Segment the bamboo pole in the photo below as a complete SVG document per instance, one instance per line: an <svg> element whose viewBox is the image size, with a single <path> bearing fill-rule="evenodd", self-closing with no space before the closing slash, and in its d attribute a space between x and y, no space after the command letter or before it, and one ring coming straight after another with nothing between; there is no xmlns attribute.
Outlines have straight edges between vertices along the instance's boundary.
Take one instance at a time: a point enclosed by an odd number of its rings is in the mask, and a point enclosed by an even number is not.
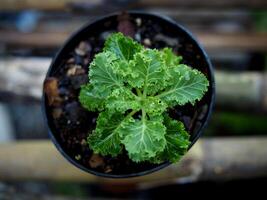
<svg viewBox="0 0 267 200"><path fill-rule="evenodd" d="M216 71L215 75L216 81L216 87L217 91L216 96L216 102L219 106L228 107L232 109L238 109L250 111L254 110L255 111L267 111L267 73L251 72L230 72Z"/></svg>
<svg viewBox="0 0 267 200"><path fill-rule="evenodd" d="M37 180L64 181L80 182L97 183L118 185L125 184L139 184L141 188L175 182L191 182L199 180L223 180L267 176L267 137L257 137L255 138L220 138L203 139L197 142L185 157L178 164L174 164L166 168L152 174L140 177L127 179L110 179L102 178L88 174L78 169L66 161L55 148L51 142L46 140L40 141L23 141L10 143L0 144L0 181Z"/></svg>
<svg viewBox="0 0 267 200"><path fill-rule="evenodd" d="M11 59L5 58L7 59L0 59L0 92L17 96L28 97L35 99L40 99L42 95L42 84L44 80L45 75L49 65L50 65L51 59L45 58L9 58Z"/></svg>
<svg viewBox="0 0 267 200"><path fill-rule="evenodd" d="M146 9L146 12L151 13L155 13L159 15L168 16L174 19L181 24L185 24L188 29L193 30L212 30L215 24L225 22L231 21L231 23L238 24L238 26L251 27L253 24L253 17L249 11L237 10L225 10L203 9L197 9L170 7L172 8L150 8ZM40 18L39 18L38 22L34 28L34 32L59 32L63 30L70 33L78 29L88 22L92 20L102 16L106 14L105 10L98 9L88 12L75 12L67 15L61 12L55 14L48 12L44 12ZM5 30L16 30L16 24L8 24ZM61 18L64 16L64 19Z"/></svg>
<svg viewBox="0 0 267 200"><path fill-rule="evenodd" d="M90 0L89 2L85 0L48 0L44 1L28 0L1 0L0 10L3 11L16 11L34 9L38 10L51 11L60 11L68 10L72 8L72 4L81 4L90 3L90 5L98 5L104 2L102 1L104 0Z"/></svg>
<svg viewBox="0 0 267 200"><path fill-rule="evenodd" d="M218 106L234 109L254 111L267 112L267 74L256 72L231 72L215 71L216 87L216 102ZM42 86L45 75L51 61L49 58L39 58L35 57L31 58L24 58L13 57L9 58L4 58L0 59L0 93L10 94L19 97L29 97L36 100L40 100L42 93Z"/></svg>
<svg viewBox="0 0 267 200"><path fill-rule="evenodd" d="M267 52L267 33L222 33L200 32L195 32L194 34L203 46L209 50L229 50L252 51L260 51ZM30 33L23 33L11 31L0 31L0 44L13 47L34 48L55 48L61 46L64 42L72 33L66 32L44 32L40 33L36 32Z"/></svg>
<svg viewBox="0 0 267 200"><path fill-rule="evenodd" d="M206 0L202 0L201 4L196 0L170 0L166 1L162 0L140 0L138 1L125 1L122 5L120 1L113 1L113 6L117 6L117 8L123 9L132 8L169 7L189 7L193 8L197 7L206 8L247 8L252 9L259 8L261 9L266 7L267 5L266 1L262 0L255 0L251 1L247 0L234 0L230 1L216 0L210 1ZM71 9L73 8L73 6L82 8L87 7L91 8L96 6L100 6L104 7L108 1L104 0L89 0L91 1L83 0L56 0L58 1L50 0L43 1L27 0L1 0L0 10L15 10L17 11L27 9L33 9L51 11L57 11Z"/></svg>
<svg viewBox="0 0 267 200"><path fill-rule="evenodd" d="M152 175L149 175L138 178L115 180L102 178L88 174L85 172L78 169L66 161L58 152L50 141L42 140L44 141L24 141L1 144L0 147L0 181L9 180L39 180L62 181L82 182L107 183L113 182L114 184L123 182L128 183L134 183L142 181L153 181L180 176L186 176L191 174L191 164L186 166L189 167L177 172L177 166L171 166ZM192 152L187 160L190 160L196 157L200 157L198 150L198 146L196 146L194 152ZM193 162L198 162L197 159ZM181 168L182 165L178 167Z"/></svg>
<svg viewBox="0 0 267 200"><path fill-rule="evenodd" d="M250 1L238 0L227 1L221 0L216 0L210 1L206 0L202 0L201 3L197 0L170 0L166 1L162 0L139 0L141 6L148 7L154 6L163 7L176 7L174 6L183 7L192 7L197 8L201 7L222 8L232 8L236 7L243 8L247 7L248 8L258 8L267 6L266 2L259 0Z"/></svg>

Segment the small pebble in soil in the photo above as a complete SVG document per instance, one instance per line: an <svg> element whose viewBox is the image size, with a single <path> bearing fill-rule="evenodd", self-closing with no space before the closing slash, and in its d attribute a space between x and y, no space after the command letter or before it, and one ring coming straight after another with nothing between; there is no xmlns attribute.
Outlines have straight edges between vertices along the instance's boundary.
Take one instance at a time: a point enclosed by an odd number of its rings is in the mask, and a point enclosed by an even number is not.
<svg viewBox="0 0 267 200"><path fill-rule="evenodd" d="M75 54L74 58L75 60L75 64L79 65L83 65L84 64L84 60L82 56Z"/></svg>
<svg viewBox="0 0 267 200"><path fill-rule="evenodd" d="M92 48L91 44L87 41L83 41L79 44L79 48L84 50L85 52L89 52L93 49Z"/></svg>
<svg viewBox="0 0 267 200"><path fill-rule="evenodd" d="M104 160L102 156L101 158L101 156L97 154L93 154L90 159L89 162L90 167L95 168L102 167L104 164Z"/></svg>
<svg viewBox="0 0 267 200"><path fill-rule="evenodd" d="M177 46L179 43L178 39L166 36L166 35L161 34L157 34L154 38L155 41L162 41L168 45L169 46Z"/></svg>
<svg viewBox="0 0 267 200"><path fill-rule="evenodd" d="M70 67L67 71L67 76L70 77L68 76L80 75L85 73L85 71L82 67L81 65L74 65Z"/></svg>
<svg viewBox="0 0 267 200"><path fill-rule="evenodd" d="M135 36L135 40L138 40L136 41L141 42L141 37L140 33L136 33Z"/></svg>
<svg viewBox="0 0 267 200"><path fill-rule="evenodd" d="M66 61L66 64L73 64L75 61L76 60L72 57L70 58Z"/></svg>
<svg viewBox="0 0 267 200"><path fill-rule="evenodd" d="M67 76L71 76L75 75L76 71L76 68L77 67L73 66L67 70Z"/></svg>
<svg viewBox="0 0 267 200"><path fill-rule="evenodd" d="M149 38L145 38L143 41L144 45L149 46L151 46L151 40Z"/></svg>
<svg viewBox="0 0 267 200"><path fill-rule="evenodd" d="M76 71L75 75L81 75L86 73L86 72L83 68L82 69L80 65L79 68L76 69Z"/></svg>
<svg viewBox="0 0 267 200"><path fill-rule="evenodd" d="M77 48L76 47L75 52L76 54L80 56L85 56L86 53L83 51Z"/></svg>
<svg viewBox="0 0 267 200"><path fill-rule="evenodd" d="M81 155L79 154L75 156L76 161L77 160L81 160Z"/></svg>
<svg viewBox="0 0 267 200"><path fill-rule="evenodd" d="M61 104L62 100L59 95L58 84L58 79L53 77L50 77L46 79L44 83L44 91L48 98L48 103L49 105L58 106Z"/></svg>
<svg viewBox="0 0 267 200"><path fill-rule="evenodd" d="M92 50L92 48L90 44L91 43L89 43L85 41L81 41L78 46L75 50L75 52L77 55L84 56Z"/></svg>
<svg viewBox="0 0 267 200"><path fill-rule="evenodd" d="M101 32L100 38L104 41L114 32L112 31L106 31L102 33Z"/></svg>
<svg viewBox="0 0 267 200"><path fill-rule="evenodd" d="M80 86L87 83L88 81L88 76L85 74L81 74L83 75L76 75L71 77L70 79L73 89L80 89Z"/></svg>
<svg viewBox="0 0 267 200"><path fill-rule="evenodd" d="M69 102L71 103L66 104L65 109L67 115L69 119L70 120L74 122L78 121L82 116L84 112L84 109L82 109L79 103L75 101L73 102Z"/></svg>
<svg viewBox="0 0 267 200"><path fill-rule="evenodd" d="M81 140L81 145L84 146L88 145L87 144L86 140L84 139Z"/></svg>
<svg viewBox="0 0 267 200"><path fill-rule="evenodd" d="M52 115L54 119L56 119L60 118L60 117L63 112L61 108L55 108L54 110L53 108Z"/></svg>
<svg viewBox="0 0 267 200"><path fill-rule="evenodd" d="M135 21L137 25L137 26L141 26L142 24L142 19L140 18L136 18Z"/></svg>
<svg viewBox="0 0 267 200"><path fill-rule="evenodd" d="M96 119L98 118L94 118L93 117L92 122L94 125L96 123Z"/></svg>
<svg viewBox="0 0 267 200"><path fill-rule="evenodd" d="M110 166L106 166L104 170L105 173L109 173L112 172L112 168Z"/></svg>

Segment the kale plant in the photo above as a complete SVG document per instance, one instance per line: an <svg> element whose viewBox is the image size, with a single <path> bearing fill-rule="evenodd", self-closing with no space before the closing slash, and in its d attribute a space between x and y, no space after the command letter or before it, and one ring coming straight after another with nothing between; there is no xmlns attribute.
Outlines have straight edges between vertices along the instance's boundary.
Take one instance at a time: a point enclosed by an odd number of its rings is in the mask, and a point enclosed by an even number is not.
<svg viewBox="0 0 267 200"><path fill-rule="evenodd" d="M93 152L102 155L110 155L114 157L122 153L124 147L130 159L135 162L147 161L153 163L160 163L166 161L174 162L178 161L187 150L190 143L189 136L182 122L172 119L168 114L168 110L178 105L182 106L188 103L194 104L198 100L200 100L208 89L209 82L204 74L184 64L181 64L182 57L174 54L170 48L165 48L161 50L145 48L134 40L119 33L114 33L106 40L103 51L97 54L89 67L89 83L81 88L79 99L83 107L91 111L99 112L95 130L88 137L88 143Z"/></svg>

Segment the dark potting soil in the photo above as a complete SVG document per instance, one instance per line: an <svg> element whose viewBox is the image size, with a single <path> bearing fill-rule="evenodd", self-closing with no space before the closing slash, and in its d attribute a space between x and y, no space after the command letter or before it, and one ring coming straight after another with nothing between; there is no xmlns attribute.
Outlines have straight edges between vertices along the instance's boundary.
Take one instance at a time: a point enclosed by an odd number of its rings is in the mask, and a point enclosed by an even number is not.
<svg viewBox="0 0 267 200"><path fill-rule="evenodd" d="M55 70L50 73L50 77L46 79L44 87L48 104L48 113L51 117L55 131L53 133L63 150L72 158L85 167L98 172L106 173L116 175L129 174L136 173L148 170L158 166L147 162L137 163L132 162L128 157L126 150L122 154L115 158L93 154L86 141L88 136L95 127L98 113L89 112L81 106L78 100L81 85L88 83L88 66L93 59L95 54L101 51L106 38L110 33L119 31L133 38L147 47L161 49L165 47L171 47L176 54L183 56L183 63L187 64L201 71L208 76L208 67L203 55L200 55L200 50L193 45L188 37L181 33L173 31L172 27L148 18L143 18L131 16L127 14L123 14L114 20L108 20L103 24L103 28L89 32L86 37L77 42L76 47L70 50L61 61L60 66ZM202 100L194 105L189 104L182 107L177 107L169 111L171 117L183 121L187 129L191 135L191 140L197 134L206 119L208 108L208 103L210 100L207 93Z"/></svg>

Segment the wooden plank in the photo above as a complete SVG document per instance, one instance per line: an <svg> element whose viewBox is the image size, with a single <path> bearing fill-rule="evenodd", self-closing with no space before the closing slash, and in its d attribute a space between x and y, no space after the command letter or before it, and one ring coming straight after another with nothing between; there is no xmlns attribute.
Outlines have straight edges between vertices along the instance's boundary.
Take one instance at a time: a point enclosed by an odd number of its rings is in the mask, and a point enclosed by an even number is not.
<svg viewBox="0 0 267 200"><path fill-rule="evenodd" d="M17 47L21 47L42 48L56 48L62 45L65 40L70 36L70 33L62 32L57 32L49 33L51 32L33 33L22 33L10 31L1 31L0 34L0 43L2 43L2 45L8 45Z"/></svg>
<svg viewBox="0 0 267 200"><path fill-rule="evenodd" d="M151 7L155 6L160 7L186 7L197 8L202 7L223 8L263 8L267 6L267 2L263 0L256 0L252 1L246 0L234 0L230 1L220 0L213 0L211 1L207 0L203 0L200 2L197 0L170 0L166 1L162 0L139 0L139 2L140 6L147 7Z"/></svg>
<svg viewBox="0 0 267 200"><path fill-rule="evenodd" d="M101 4L104 0L90 0L89 2L85 0L48 0L44 1L28 0L18 0L20 1L14 0L1 0L0 10L3 11L16 11L33 9L40 10L49 11L53 11L68 10L72 8L72 4L74 3L78 4L79 3L86 3L93 6Z"/></svg>
<svg viewBox="0 0 267 200"><path fill-rule="evenodd" d="M253 72L241 72L243 73L238 72L234 73L235 72L230 72L216 71L215 75L216 83L216 91L217 89L216 98L216 103L220 106L225 108L226 107L233 109L239 110L254 111L262 111L267 112L267 73Z"/></svg>
<svg viewBox="0 0 267 200"><path fill-rule="evenodd" d="M192 23L197 22L199 23L205 21L213 22L218 21L231 20L231 22L243 22L248 21L251 17L251 12L238 9L216 10L209 8L202 8L196 9L173 7L165 8L163 7L153 8L154 7L146 9L147 12L156 13L160 15L162 15L169 16L178 20L186 21Z"/></svg>
<svg viewBox="0 0 267 200"><path fill-rule="evenodd" d="M68 181L72 181L102 183L110 182L117 183L125 182L135 183L141 181L155 181L161 179L180 176L186 176L191 173L190 165L186 164L188 168L186 168L179 172L175 171L183 165L179 167L175 165L157 173L139 178L133 178L129 180L125 179L114 181L110 179L100 178L86 173L78 169L66 161L58 152L50 141L44 141L25 141L2 144L0 146L0 180L47 180ZM184 162L188 162L195 157L199 157L202 155L197 155L195 154L202 153L197 150L199 146L196 146L194 151L190 155ZM197 160L192 163L198 162Z"/></svg>
<svg viewBox="0 0 267 200"><path fill-rule="evenodd" d="M0 60L0 91L10 94L18 96L29 97L36 99L40 99L42 94L42 86L44 78L50 64L51 59L47 58L7 58Z"/></svg>
<svg viewBox="0 0 267 200"><path fill-rule="evenodd" d="M36 180L63 181L114 184L140 184L144 187L154 185L160 185L187 181L191 182L199 180L224 180L242 178L258 177L267 176L267 137L245 138L230 138L218 138L202 139L198 141L185 157L178 164L174 164L164 169L149 175L128 179L107 179L94 176L86 173L78 169L66 161L58 152L50 141L24 141L2 144L0 146L0 181Z"/></svg>
<svg viewBox="0 0 267 200"><path fill-rule="evenodd" d="M218 138L203 139L203 149L204 159L203 166L204 170L202 174L202 178L207 180L211 179L216 180L228 180L235 179L235 177L244 178L267 177L267 168L266 164L267 158L266 154L267 146L267 137L240 137Z"/></svg>
<svg viewBox="0 0 267 200"><path fill-rule="evenodd" d="M206 0L202 0L200 4L198 0L170 0L166 1L162 0L148 0L124 1L123 4L119 1L113 1L111 6L106 4L107 0L89 0L91 1L83 0L59 0L55 1L53 0L49 0L38 2L34 0L22 0L18 1L14 0L1 0L0 10L17 10L33 9L51 11L70 10L68 9L80 8L83 10L87 8L91 10L97 7L102 8L109 6L114 9L114 7L118 9L136 8L159 7L184 7L197 8L201 7L218 8L247 8L251 9L260 8L260 9L265 8L267 4L265 0L255 0L251 1L247 0L231 0L233 1L216 0L210 1Z"/></svg>
<svg viewBox="0 0 267 200"><path fill-rule="evenodd" d="M255 51L262 51L266 52L267 50L267 33L248 33L250 32L242 33L205 33L201 32L203 33L196 33L196 35L200 42L202 44L209 50L217 50L219 49L227 51L228 50L234 50Z"/></svg>
<svg viewBox="0 0 267 200"><path fill-rule="evenodd" d="M225 108L228 107L232 109L267 112L267 74L256 72L235 72L237 73L230 72L216 71L215 74L217 95L216 101L217 105ZM40 100L42 93L42 84L51 61L49 58L39 58L35 57L31 58L25 58L12 57L8 58L4 58L0 59L0 92L15 96L14 100L19 97L29 97L33 99Z"/></svg>
<svg viewBox="0 0 267 200"><path fill-rule="evenodd" d="M219 24L233 24L238 27L242 28L243 27L250 27L249 31L253 26L253 19L251 15L251 12L242 10L223 10L201 9L192 9L170 8L151 8L145 10L148 12L155 13L161 15L169 16L174 19L181 24L185 24L188 29L193 30L203 30L207 31L207 29L211 30ZM90 12L82 13L79 12L70 14L62 13L50 14L52 13L43 13L38 22L34 30L37 32L59 32L63 30L69 32L75 31L84 24L91 20L106 14L107 13L94 13ZM0 28L1 27L6 30L16 30L15 24L0 24Z"/></svg>
<svg viewBox="0 0 267 200"><path fill-rule="evenodd" d="M252 51L260 51L267 52L267 33L224 33L198 32L194 32L194 34L198 39L203 46L209 50L229 50ZM67 38L71 35L69 32L45 32L39 33L35 32L31 33L22 33L10 31L0 31L0 42L4 45L16 47L31 48L56 48L62 45Z"/></svg>

